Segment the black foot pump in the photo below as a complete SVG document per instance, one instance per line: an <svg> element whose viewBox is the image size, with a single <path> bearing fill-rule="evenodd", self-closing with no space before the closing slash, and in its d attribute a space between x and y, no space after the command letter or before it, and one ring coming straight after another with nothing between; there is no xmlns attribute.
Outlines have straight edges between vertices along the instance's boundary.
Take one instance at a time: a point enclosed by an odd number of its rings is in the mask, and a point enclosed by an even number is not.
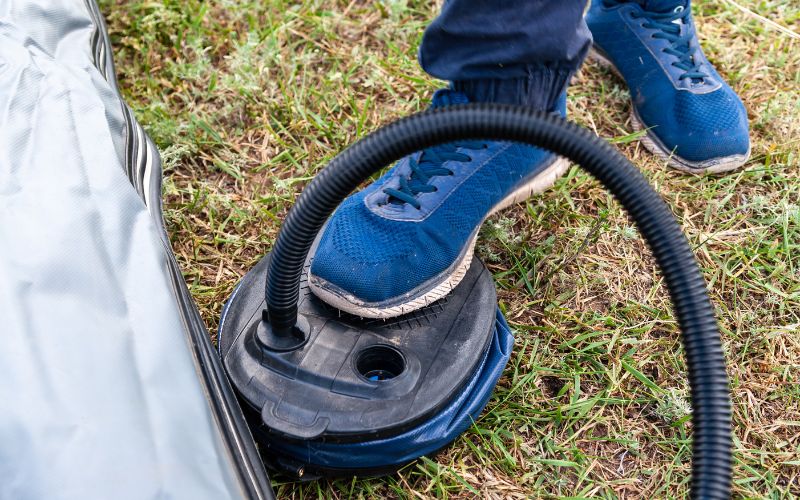
<svg viewBox="0 0 800 500"><path fill-rule="evenodd" d="M582 166L605 185L630 214L650 247L665 279L681 330L687 360L693 412L692 498L729 498L731 477L731 421L729 391L719 332L704 281L685 238L667 206L636 169L620 153L593 134L558 117L518 107L480 104L434 110L405 118L375 132L341 153L306 186L284 223L273 250L242 281L227 304L219 329L220 348L228 374L245 404L245 410L269 464L299 476L312 477L347 474L377 474L390 471L424 454L431 454L450 443L481 412L509 356L513 338L498 310L491 276L476 258L463 282L448 297L407 316L388 321L355 318L325 305L308 292L305 275L315 238L338 204L371 175L412 152L449 142L476 139L517 141L550 150ZM260 288L266 279L266 295Z"/></svg>

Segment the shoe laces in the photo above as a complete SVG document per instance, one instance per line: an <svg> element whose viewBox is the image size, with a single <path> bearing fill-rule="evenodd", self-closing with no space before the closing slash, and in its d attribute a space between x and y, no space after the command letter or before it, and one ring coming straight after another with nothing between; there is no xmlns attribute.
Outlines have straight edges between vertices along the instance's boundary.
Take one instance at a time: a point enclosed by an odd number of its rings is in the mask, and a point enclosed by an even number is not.
<svg viewBox="0 0 800 500"><path fill-rule="evenodd" d="M473 158L458 149L477 150L486 149L488 145L480 141L460 141L452 143L436 146L422 151L417 159L413 156L409 158L411 173L407 176L401 177L397 188L384 188L383 192L389 196L389 203L400 204L407 203L419 210L421 205L417 198L419 194L435 192L439 189L430 183L433 178L439 176L450 176L456 173L443 165L446 161L468 162Z"/></svg>
<svg viewBox="0 0 800 500"><path fill-rule="evenodd" d="M645 18L644 28L657 31L652 34L652 38L664 39L670 42L670 46L661 50L665 53L673 56L678 60L671 62L672 66L682 69L684 73L679 76L679 80L691 79L693 83L699 83L710 75L700 70L702 62L696 60L694 56L698 48L691 43L694 36L693 30L687 29L685 34L681 35L681 26L690 26L690 10L681 5L670 11L663 12L646 10L643 6L641 11L635 11L630 14L634 19ZM621 0L606 0L606 4L618 4Z"/></svg>

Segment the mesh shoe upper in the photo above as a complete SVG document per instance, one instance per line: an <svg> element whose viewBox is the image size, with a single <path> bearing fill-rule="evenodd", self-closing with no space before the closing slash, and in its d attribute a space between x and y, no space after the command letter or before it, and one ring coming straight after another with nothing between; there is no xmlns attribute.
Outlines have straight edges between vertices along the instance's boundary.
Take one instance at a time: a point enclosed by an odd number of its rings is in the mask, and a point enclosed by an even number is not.
<svg viewBox="0 0 800 500"><path fill-rule="evenodd" d="M426 162L426 155L437 155L437 151L423 151L402 159L380 179L364 190L347 198L335 212L325 229L312 263L311 274L364 302L377 303L398 298L416 289L454 265L470 243L471 237L492 208L516 188L551 164L555 157L541 150L515 143L470 141L465 147L458 143L446 148L447 154L438 153L439 158L456 155L454 159L445 159L440 166L442 174L425 179L432 189L414 194L416 204L397 199L391 195L405 184L421 184L421 179L414 174L414 165ZM434 95L433 107L467 101L463 95L450 90L441 90ZM429 172L437 167L428 164Z"/></svg>
<svg viewBox="0 0 800 500"><path fill-rule="evenodd" d="M741 101L735 93L723 80L703 54L698 42L693 21L686 5L682 1L666 0L645 2L647 9L635 2L619 2L612 0L595 0L586 18L593 35L595 46L611 61L624 78L629 87L634 108L639 119L662 144L681 158L697 162L734 155L743 155L749 151L749 135L746 111Z"/></svg>

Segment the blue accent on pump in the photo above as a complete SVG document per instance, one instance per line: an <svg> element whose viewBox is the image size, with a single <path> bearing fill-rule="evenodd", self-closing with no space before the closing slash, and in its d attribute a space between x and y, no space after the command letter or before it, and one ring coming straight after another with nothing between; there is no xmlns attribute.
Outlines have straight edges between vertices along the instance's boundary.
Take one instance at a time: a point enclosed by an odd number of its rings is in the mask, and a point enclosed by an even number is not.
<svg viewBox="0 0 800 500"><path fill-rule="evenodd" d="M510 357L514 342L513 333L498 307L496 315L496 328L490 345L481 363L460 394L446 407L426 422L412 429L392 437L354 443L336 443L321 441L310 441L300 442L287 440L281 436L266 434L270 449L281 455L291 457L303 464L336 469L374 469L399 466L437 451L452 442L476 420L485 407Z"/></svg>
<svg viewBox="0 0 800 500"><path fill-rule="evenodd" d="M611 0L594 0L586 18L593 35L596 49L611 62L623 77L630 90L631 98L636 114L651 135L656 137L667 154L673 151L676 156L691 162L700 162L736 155L746 155L749 150L749 130L746 110L736 93L727 85L702 52L697 39L694 22L688 9L678 3L672 12L646 10L636 2L618 2Z"/></svg>

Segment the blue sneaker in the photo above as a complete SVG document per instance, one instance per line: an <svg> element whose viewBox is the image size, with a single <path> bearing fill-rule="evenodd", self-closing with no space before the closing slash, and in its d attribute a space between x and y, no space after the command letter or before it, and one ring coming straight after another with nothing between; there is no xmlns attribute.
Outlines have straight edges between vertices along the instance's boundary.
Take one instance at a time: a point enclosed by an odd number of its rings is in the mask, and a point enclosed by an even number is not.
<svg viewBox="0 0 800 500"><path fill-rule="evenodd" d="M743 165L749 157L750 147L747 114L742 102L705 57L699 45L687 0L642 0L636 1L593 0L586 18L594 39L592 57L609 66L629 85L632 103L632 121L637 130L648 130L642 142L652 152L666 161L672 167L693 173L730 171Z"/></svg>
<svg viewBox="0 0 800 500"><path fill-rule="evenodd" d="M375 183L346 199L327 223L312 261L309 276L309 285L314 294L336 308L362 317L387 318L402 315L423 307L448 294L462 280L470 265L479 228L489 215L550 187L566 170L569 162L545 151L516 143L484 141L466 141L431 148L411 155L401 160ZM466 95L450 90L438 90L433 97L432 108L467 103ZM560 114L565 114L566 99L564 94L558 106Z"/></svg>

